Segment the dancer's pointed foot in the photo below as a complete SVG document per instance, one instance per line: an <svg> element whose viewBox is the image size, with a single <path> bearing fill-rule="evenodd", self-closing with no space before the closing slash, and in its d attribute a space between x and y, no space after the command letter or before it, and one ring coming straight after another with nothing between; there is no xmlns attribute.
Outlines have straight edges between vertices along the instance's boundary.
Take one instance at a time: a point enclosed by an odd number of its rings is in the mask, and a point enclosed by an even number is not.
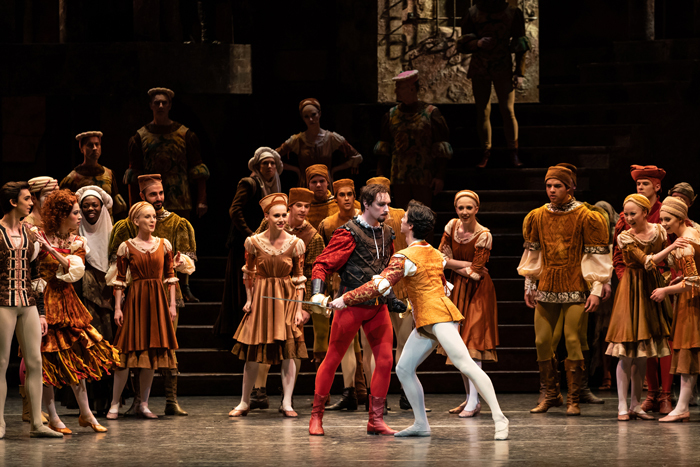
<svg viewBox="0 0 700 467"><path fill-rule="evenodd" d="M462 412L466 406L467 405L467 401L462 402L459 406L449 410L448 412L451 414L458 414Z"/></svg>
<svg viewBox="0 0 700 467"><path fill-rule="evenodd" d="M431 431L429 425L428 427L416 426L415 424L407 428L394 434L395 437L427 437L431 436Z"/></svg>
<svg viewBox="0 0 700 467"><path fill-rule="evenodd" d="M503 419L495 423L495 429L494 440L507 440L509 435L509 421L504 415Z"/></svg>

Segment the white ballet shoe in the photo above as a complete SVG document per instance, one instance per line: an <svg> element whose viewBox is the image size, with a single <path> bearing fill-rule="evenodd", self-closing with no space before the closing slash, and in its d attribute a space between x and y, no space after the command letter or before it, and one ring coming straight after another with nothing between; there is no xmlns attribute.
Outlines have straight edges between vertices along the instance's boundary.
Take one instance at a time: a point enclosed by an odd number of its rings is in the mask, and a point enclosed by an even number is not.
<svg viewBox="0 0 700 467"><path fill-rule="evenodd" d="M509 423L508 419L504 417L504 420L496 422L495 425L496 430L494 436L494 440L507 440L509 433Z"/></svg>
<svg viewBox="0 0 700 467"><path fill-rule="evenodd" d="M414 428L415 424L405 429L394 434L395 437L427 437L431 436L431 431L429 427L426 429L420 429Z"/></svg>

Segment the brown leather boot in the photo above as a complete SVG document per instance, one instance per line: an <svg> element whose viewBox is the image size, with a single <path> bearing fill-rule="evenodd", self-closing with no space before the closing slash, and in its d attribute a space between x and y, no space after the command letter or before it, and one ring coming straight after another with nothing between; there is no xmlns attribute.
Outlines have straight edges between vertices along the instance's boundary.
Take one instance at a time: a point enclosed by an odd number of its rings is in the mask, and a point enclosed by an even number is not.
<svg viewBox="0 0 700 467"><path fill-rule="evenodd" d="M586 370L583 371L581 382L580 399L580 403L597 404L604 404L605 402L603 399L599 398L593 394L588 384L589 378L589 374L588 370L590 361L590 351L583 351Z"/></svg>
<svg viewBox="0 0 700 467"><path fill-rule="evenodd" d="M138 410L141 404L140 377L140 372L138 368L130 370L126 370L133 372L133 376L130 377L131 381L132 388L134 393L133 401L131 406L124 414L125 417L134 416L138 415Z"/></svg>
<svg viewBox="0 0 700 467"><path fill-rule="evenodd" d="M164 390L166 397L165 415L187 416L189 414L181 408L177 400L177 370L166 370L162 370L164 378Z"/></svg>
<svg viewBox="0 0 700 467"><path fill-rule="evenodd" d="M550 359L552 360L538 362L539 368L545 382L546 388L545 398L534 408L529 411L532 413L546 413L550 407L560 407L563 403L563 399L558 389L557 381L558 375L555 365L555 359Z"/></svg>
<svg viewBox="0 0 700 467"><path fill-rule="evenodd" d="M665 415L669 414L673 410L673 406L671 400L671 392L661 391L658 398L659 408L659 413Z"/></svg>
<svg viewBox="0 0 700 467"><path fill-rule="evenodd" d="M480 168L484 168L486 167L491 154L491 150L490 148L488 149L484 149L483 155L481 160L477 165L476 167Z"/></svg>
<svg viewBox="0 0 700 467"><path fill-rule="evenodd" d="M324 413L326 399L328 399L328 395L323 395L314 394L314 399L309 426L309 434L313 436L323 436L324 432L322 424L323 413Z"/></svg>
<svg viewBox="0 0 700 467"><path fill-rule="evenodd" d="M547 386L546 383L544 375L540 370L540 384L539 393L538 404L539 404L545 399Z"/></svg>
<svg viewBox="0 0 700 467"><path fill-rule="evenodd" d="M659 399L658 401L660 391L658 390L648 390L646 398L642 404L641 407L644 412L659 412Z"/></svg>
<svg viewBox="0 0 700 467"><path fill-rule="evenodd" d="M567 416L575 416L580 415L580 407L579 407L582 378L585 368L584 360L573 360L565 359L565 367L567 378L568 391L567 396Z"/></svg>
<svg viewBox="0 0 700 467"><path fill-rule="evenodd" d="M367 434L378 435L393 436L397 431L393 430L386 425L383 419L386 399L385 397L381 398L370 395L369 404L369 418L367 426Z"/></svg>
<svg viewBox="0 0 700 467"><path fill-rule="evenodd" d="M361 405L366 404L368 395L364 373L362 352L355 352L356 360L355 388L358 402Z"/></svg>

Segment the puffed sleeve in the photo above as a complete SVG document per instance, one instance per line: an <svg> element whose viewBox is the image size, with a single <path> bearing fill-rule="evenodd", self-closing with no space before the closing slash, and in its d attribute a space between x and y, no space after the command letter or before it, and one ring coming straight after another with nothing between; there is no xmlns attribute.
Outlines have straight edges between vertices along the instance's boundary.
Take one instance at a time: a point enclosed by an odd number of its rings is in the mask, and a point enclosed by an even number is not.
<svg viewBox="0 0 700 467"><path fill-rule="evenodd" d="M244 280L252 280L255 275L256 271L256 264L255 262L256 250L251 237L247 237L244 243L245 253L245 264L242 269L244 276Z"/></svg>
<svg viewBox="0 0 700 467"><path fill-rule="evenodd" d="M306 249L303 241L297 239L293 253L293 267L291 280L297 290L305 290L305 284L307 280L304 274L304 258Z"/></svg>
<svg viewBox="0 0 700 467"><path fill-rule="evenodd" d="M473 280L480 280L485 272L485 266L489 259L492 246L492 236L490 231L484 231L479 237L476 242L475 249L475 253L471 267L466 268L467 273Z"/></svg>
<svg viewBox="0 0 700 467"><path fill-rule="evenodd" d="M393 286L397 283L405 276L415 275L416 267L408 258L401 254L392 255L389 265L378 275L373 276L371 280L356 289L343 294L343 300L347 306L351 306L382 296L388 296L391 292Z"/></svg>
<svg viewBox="0 0 700 467"><path fill-rule="evenodd" d="M331 145L332 151L340 150L343 155L346 159L350 159L355 158L355 165L359 165L360 162L362 162L362 157L356 149L341 135L337 133L333 132L329 132L332 144Z"/></svg>
<svg viewBox="0 0 700 467"><path fill-rule="evenodd" d="M688 238L691 243L690 245L682 249L674 249L669 256L669 258L673 256L674 258L675 267L679 268L683 278L681 283L685 286L691 287L691 296L694 298L700 294L700 276L698 273L697 265L694 260L695 256L695 250L700 248L699 241L698 239Z"/></svg>
<svg viewBox="0 0 700 467"><path fill-rule="evenodd" d="M625 221L623 212L621 213L619 218L616 223L614 231L613 240L613 263L616 274L620 280L624 274L626 267L623 256L618 244L617 239L620 234L624 231L630 228Z"/></svg>
<svg viewBox="0 0 700 467"><path fill-rule="evenodd" d="M584 279L588 282L590 289L592 295L601 296L603 285L609 282L613 272L612 257L608 243L609 232L608 228L608 224L600 213L589 210L584 223L583 232L584 250L581 262L581 269Z"/></svg>
<svg viewBox="0 0 700 467"><path fill-rule="evenodd" d="M110 234L108 253L110 263L116 262L117 257L117 251L123 242L135 237L137 232L136 226L127 218L119 221L114 225Z"/></svg>
<svg viewBox="0 0 700 467"><path fill-rule="evenodd" d="M299 153L299 134L296 134L289 137L281 146L276 149L276 152L282 157L289 158L289 153Z"/></svg>
<svg viewBox="0 0 700 467"><path fill-rule="evenodd" d="M538 209L530 212L526 217L523 224L524 250L520 263L517 268L518 274L526 278L525 286L527 290L532 290L536 288L534 282L539 278L542 268L542 255L538 224L539 222Z"/></svg>
<svg viewBox="0 0 700 467"><path fill-rule="evenodd" d="M181 256L185 255L194 261L197 261L195 232L191 224L187 219L181 218L176 228L175 235L175 243L171 245L172 249L181 253Z"/></svg>
<svg viewBox="0 0 700 467"><path fill-rule="evenodd" d="M171 244L167 239L163 239L164 259L163 282L167 284L175 283L179 281L175 273L175 269L173 268L174 260L173 252L173 248ZM184 258L185 256L181 254L181 258Z"/></svg>
<svg viewBox="0 0 700 467"><path fill-rule="evenodd" d="M443 255L447 259L454 259L453 252L451 247L452 243L452 235L454 224L457 220L452 218L447 224L444 229L443 235L438 249Z"/></svg>
<svg viewBox="0 0 700 467"><path fill-rule="evenodd" d="M70 246L70 254L65 257L68 260L69 264L67 271L62 265L59 264L56 276L57 279L65 282L72 283L76 282L83 277L85 270L85 257L89 250L86 239L83 237L76 236Z"/></svg>
<svg viewBox="0 0 700 467"><path fill-rule="evenodd" d="M110 267L106 275L106 284L112 287L116 290L122 290L126 288L128 283L127 276L129 268L130 259L129 250L125 241L118 248L116 255L116 261Z"/></svg>
<svg viewBox="0 0 700 467"><path fill-rule="evenodd" d="M188 130L185 137L186 145L186 154L188 162L188 176L190 181L199 180L206 180L211 176L208 168L203 162L201 156L201 151L199 138L197 136L193 131Z"/></svg>

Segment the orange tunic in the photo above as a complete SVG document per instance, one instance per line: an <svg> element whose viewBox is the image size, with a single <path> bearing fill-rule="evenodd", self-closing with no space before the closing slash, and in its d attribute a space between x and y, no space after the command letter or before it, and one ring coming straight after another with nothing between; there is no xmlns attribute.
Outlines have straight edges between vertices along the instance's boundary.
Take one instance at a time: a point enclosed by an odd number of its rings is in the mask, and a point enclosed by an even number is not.
<svg viewBox="0 0 700 467"><path fill-rule="evenodd" d="M78 298L72 284L83 276L86 251L86 242L83 237L73 236L66 248L56 248L57 252L68 259L71 264L67 272L52 255L42 251L39 257L40 262L39 269L41 277L45 282L44 299L48 331L43 337L41 345L44 383L60 388L64 385L76 385L82 379L100 380L104 373L115 367L119 360L118 351L114 348L91 326L92 316Z"/></svg>

